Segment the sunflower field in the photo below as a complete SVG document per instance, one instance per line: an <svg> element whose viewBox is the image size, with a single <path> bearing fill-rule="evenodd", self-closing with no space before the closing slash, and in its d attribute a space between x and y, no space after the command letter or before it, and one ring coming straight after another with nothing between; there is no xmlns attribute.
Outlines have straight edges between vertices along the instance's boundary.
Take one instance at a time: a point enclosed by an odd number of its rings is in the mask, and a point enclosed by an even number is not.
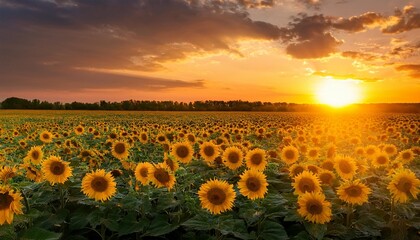
<svg viewBox="0 0 420 240"><path fill-rule="evenodd" d="M420 202L417 198L420 190L420 114L372 114L195 112L143 112L17 111L0 111L0 239L206 239L420 239Z"/></svg>

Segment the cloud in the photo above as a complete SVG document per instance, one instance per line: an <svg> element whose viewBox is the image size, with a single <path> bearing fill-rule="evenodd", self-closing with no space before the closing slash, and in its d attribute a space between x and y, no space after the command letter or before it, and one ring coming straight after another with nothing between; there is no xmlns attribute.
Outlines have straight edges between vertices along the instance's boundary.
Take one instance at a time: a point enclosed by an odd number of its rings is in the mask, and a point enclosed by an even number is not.
<svg viewBox="0 0 420 240"><path fill-rule="evenodd" d="M39 81L44 82L42 78L46 77L51 81L50 85L58 86L70 80L66 75L73 73L76 67L114 69L128 69L146 71L162 70L164 62L183 59L192 54L203 54L223 51L235 54L240 54L235 47L237 42L244 39L277 40L281 32L277 26L264 22L251 20L247 12L237 4L232 7L225 5L216 6L214 1L150 0L129 0L125 1L113 0L92 1L82 0L31 1L27 0L18 1L4 0L0 2L0 55L8 57L0 57L0 71L3 81L15 83L15 87ZM99 83L95 79L105 78L105 73L82 73L75 71L77 76L81 75L84 80ZM121 81L130 84L135 78L120 77ZM114 80L104 81L103 85L112 83L118 76L111 76ZM269 4L270 1L253 1L262 4ZM172 87L169 83L157 85ZM93 80L85 78L88 74Z"/></svg>
<svg viewBox="0 0 420 240"><path fill-rule="evenodd" d="M409 76L413 78L420 78L420 64L405 64L396 67L396 70L401 71L403 71L408 72Z"/></svg>
<svg viewBox="0 0 420 240"><path fill-rule="evenodd" d="M321 72L317 71L319 72L313 72L312 75L315 76L325 77L329 77L333 78L337 80L357 80L365 82L376 82L381 80L378 78L370 78L357 76L353 74L339 74L333 73Z"/></svg>
<svg viewBox="0 0 420 240"><path fill-rule="evenodd" d="M356 59L359 60L368 61L385 60L385 58L374 54L372 53L363 52L353 51L345 51L341 53L342 56L346 58Z"/></svg>
<svg viewBox="0 0 420 240"><path fill-rule="evenodd" d="M391 34L396 33L400 33L420 28L420 13L417 8L411 5L410 5L403 7L403 10L397 9L395 12L394 16L390 18L390 20L388 24L382 28L382 32Z"/></svg>
<svg viewBox="0 0 420 240"><path fill-rule="evenodd" d="M349 18L340 18L335 21L332 25L334 28L348 31L349 32L358 32L363 31L368 27L377 25L382 22L386 19L380 14L372 12L368 12L358 16L353 16Z"/></svg>
<svg viewBox="0 0 420 240"><path fill-rule="evenodd" d="M281 28L281 38L283 42L288 44L286 48L286 52L293 57L302 59L311 58L319 58L326 57L337 51L337 47L343 43L342 41L336 39L329 31L331 28L331 18L323 16L322 14L309 16L305 14L298 14L289 25L287 28Z"/></svg>

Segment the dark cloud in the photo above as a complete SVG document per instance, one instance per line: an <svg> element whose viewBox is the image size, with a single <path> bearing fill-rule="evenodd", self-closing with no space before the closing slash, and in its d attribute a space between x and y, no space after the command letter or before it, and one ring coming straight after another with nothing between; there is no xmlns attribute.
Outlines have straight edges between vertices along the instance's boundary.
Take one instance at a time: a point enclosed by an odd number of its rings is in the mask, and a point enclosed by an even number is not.
<svg viewBox="0 0 420 240"><path fill-rule="evenodd" d="M281 39L289 45L286 48L286 52L290 55L296 58L319 58L326 57L337 51L337 47L343 42L336 39L329 31L331 28L331 18L323 16L322 14L309 16L305 14L300 14L292 20L288 28L281 28Z"/></svg>
<svg viewBox="0 0 420 240"><path fill-rule="evenodd" d="M185 58L191 54L204 54L210 52L225 51L240 54L234 46L237 41L243 39L254 39L269 40L278 39L280 32L276 26L265 22L251 20L244 8L225 5L215 5L215 1L151 0L71 0L41 1L21 0L17 1L3 0L0 4L0 72L2 76L2 82L8 82L8 88L13 83L18 87L26 82L44 82L43 77L47 77L53 83L70 80L66 75L71 75L77 67L105 69L127 69L149 71L161 69L163 62ZM81 77L87 81L94 81L83 77L88 75L92 78L104 78L105 73L79 73L74 78ZM112 81L105 81L103 85L116 81L117 76L113 74ZM254 1L263 5L271 1ZM170 83L157 85L171 87ZM129 80L120 76L122 82ZM174 83L177 87L181 82Z"/></svg>
<svg viewBox="0 0 420 240"><path fill-rule="evenodd" d="M366 29L366 27L383 22L385 19L382 15L377 13L372 12L368 12L358 16L353 16L349 18L340 18L333 23L332 26L337 29L345 30L351 32L358 32L362 31Z"/></svg>
<svg viewBox="0 0 420 240"><path fill-rule="evenodd" d="M321 6L324 1L325 0L298 0L298 2L306 6L307 8L312 9L319 10Z"/></svg>
<svg viewBox="0 0 420 240"><path fill-rule="evenodd" d="M392 19L391 17L390 19L392 22L392 24L385 26L382 30L383 33L400 33L420 28L420 13L416 7L410 5L405 7L404 8L403 10L397 9Z"/></svg>
<svg viewBox="0 0 420 240"><path fill-rule="evenodd" d="M410 77L415 78L420 78L420 64L405 64L396 67L396 70L400 71L404 71L408 73Z"/></svg>
<svg viewBox="0 0 420 240"><path fill-rule="evenodd" d="M369 78L357 76L353 74L341 74L322 72L316 72L312 73L313 76L330 77L331 77L337 80L359 80L365 82L376 82L380 80L381 79L375 78Z"/></svg>

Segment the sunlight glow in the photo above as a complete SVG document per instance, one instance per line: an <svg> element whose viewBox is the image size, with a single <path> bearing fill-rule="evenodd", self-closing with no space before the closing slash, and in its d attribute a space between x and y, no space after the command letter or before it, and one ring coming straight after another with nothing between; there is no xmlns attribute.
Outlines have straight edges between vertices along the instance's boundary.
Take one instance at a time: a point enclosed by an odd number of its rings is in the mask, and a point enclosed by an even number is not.
<svg viewBox="0 0 420 240"><path fill-rule="evenodd" d="M357 81L353 80L335 80L331 78L321 83L318 88L316 94L317 98L320 103L329 105L333 107L341 107L358 102L360 99L360 88Z"/></svg>

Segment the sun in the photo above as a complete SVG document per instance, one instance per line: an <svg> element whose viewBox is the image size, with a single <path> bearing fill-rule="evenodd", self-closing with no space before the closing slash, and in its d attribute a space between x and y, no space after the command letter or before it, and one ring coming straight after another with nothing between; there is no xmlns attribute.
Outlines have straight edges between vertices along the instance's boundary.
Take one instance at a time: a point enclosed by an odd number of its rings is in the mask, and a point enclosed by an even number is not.
<svg viewBox="0 0 420 240"><path fill-rule="evenodd" d="M360 82L353 80L341 80L327 79L320 84L317 90L316 95L317 99L320 103L329 105L333 107L342 107L360 101L360 86L357 84Z"/></svg>

